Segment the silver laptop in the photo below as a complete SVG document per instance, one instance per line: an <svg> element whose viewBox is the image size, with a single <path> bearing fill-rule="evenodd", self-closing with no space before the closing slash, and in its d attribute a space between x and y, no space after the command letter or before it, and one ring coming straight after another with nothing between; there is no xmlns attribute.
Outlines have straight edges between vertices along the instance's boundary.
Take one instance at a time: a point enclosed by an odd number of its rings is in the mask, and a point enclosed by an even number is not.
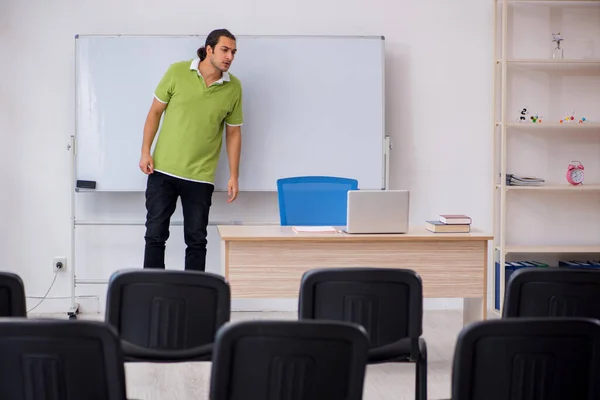
<svg viewBox="0 0 600 400"><path fill-rule="evenodd" d="M340 229L342 231L347 233L362 234L372 233L376 234L381 233L404 233L408 232L409 226L409 190L350 190L347 194L348 203L347 206L347 226Z"/></svg>

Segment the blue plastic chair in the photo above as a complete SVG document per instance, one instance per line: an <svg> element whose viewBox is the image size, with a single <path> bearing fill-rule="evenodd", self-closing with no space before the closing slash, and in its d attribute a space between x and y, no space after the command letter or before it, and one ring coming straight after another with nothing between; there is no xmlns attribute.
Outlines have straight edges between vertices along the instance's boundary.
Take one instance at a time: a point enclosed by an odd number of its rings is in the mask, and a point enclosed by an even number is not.
<svg viewBox="0 0 600 400"><path fill-rule="evenodd" d="M352 190L358 190L358 181L354 179L338 177L320 176L302 176L278 179L277 183L280 217L280 225L315 226L332 225L345 227L347 215L347 191Z"/></svg>

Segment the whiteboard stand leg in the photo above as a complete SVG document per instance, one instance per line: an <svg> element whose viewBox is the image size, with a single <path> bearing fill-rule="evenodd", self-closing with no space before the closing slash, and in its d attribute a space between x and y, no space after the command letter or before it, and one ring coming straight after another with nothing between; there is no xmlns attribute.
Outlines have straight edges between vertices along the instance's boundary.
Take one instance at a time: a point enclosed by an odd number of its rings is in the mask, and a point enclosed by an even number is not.
<svg viewBox="0 0 600 400"><path fill-rule="evenodd" d="M77 319L77 315L79 314L79 304L75 302L75 306L70 307L67 313L69 319Z"/></svg>
<svg viewBox="0 0 600 400"><path fill-rule="evenodd" d="M72 152L72 161L70 183L70 195L71 202L70 206L71 210L70 221L70 253L71 259L69 263L70 267L71 303L67 312L69 319L76 319L79 312L79 304L75 302L75 288L76 284L75 261L75 229L76 225L75 210L75 175L76 177L75 168L75 138L72 134L71 138L71 142L66 148Z"/></svg>

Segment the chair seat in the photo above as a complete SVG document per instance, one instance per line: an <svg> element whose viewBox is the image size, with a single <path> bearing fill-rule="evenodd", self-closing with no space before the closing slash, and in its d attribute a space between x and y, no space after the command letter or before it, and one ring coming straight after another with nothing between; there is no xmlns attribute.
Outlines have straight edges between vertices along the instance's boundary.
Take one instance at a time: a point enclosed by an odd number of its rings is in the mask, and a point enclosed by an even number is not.
<svg viewBox="0 0 600 400"><path fill-rule="evenodd" d="M368 355L368 364L374 364L392 362L415 362L417 361L411 358L411 338L402 338L404 339L379 347L370 349ZM424 346L424 339L419 337L419 343L422 350ZM421 354L421 357L426 355Z"/></svg>
<svg viewBox="0 0 600 400"><path fill-rule="evenodd" d="M405 338L398 341L379 347L370 349L368 353L368 362L371 364L383 363L393 361L410 361L410 350L411 338Z"/></svg>
<svg viewBox="0 0 600 400"><path fill-rule="evenodd" d="M212 361L213 343L188 349L174 350L152 349L145 348L131 343L127 341L121 340L121 346L124 353L126 362L167 362L171 363L173 362Z"/></svg>

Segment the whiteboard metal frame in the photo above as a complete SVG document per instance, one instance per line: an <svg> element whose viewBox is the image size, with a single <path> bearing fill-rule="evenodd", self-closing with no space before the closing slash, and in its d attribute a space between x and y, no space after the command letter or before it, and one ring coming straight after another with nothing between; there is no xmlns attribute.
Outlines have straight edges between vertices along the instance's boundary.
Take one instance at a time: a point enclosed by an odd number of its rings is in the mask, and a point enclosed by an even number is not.
<svg viewBox="0 0 600 400"><path fill-rule="evenodd" d="M77 83L78 79L77 58L77 40L82 37L104 37L108 38L125 37L203 37L207 35L196 34L76 34L74 38L74 53L75 57L74 68L74 84L75 113L73 133L67 146L67 151L71 152L70 203L70 306L67 313L71 318L75 318L79 312L79 305L76 300L76 284L99 285L108 283L108 279L77 279L76 270L76 226L145 226L145 221L121 221L109 220L105 221L87 220L77 220L76 211L76 194L86 192L94 193L96 191L88 189L81 189L76 187L77 173L77 161L76 157L78 117L78 97ZM382 128L383 157L382 162L382 190L389 189L389 177L390 155L392 147L391 137L387 132L386 122L385 81L386 77L385 58L385 44L382 53ZM287 38L299 38L303 37L318 38L332 38L336 39L361 38L378 39L385 42L385 37L381 35L236 35L236 37ZM272 222L258 223L246 223L242 221L209 221L209 226L224 225L272 225ZM172 221L171 226L183 226L183 221Z"/></svg>

